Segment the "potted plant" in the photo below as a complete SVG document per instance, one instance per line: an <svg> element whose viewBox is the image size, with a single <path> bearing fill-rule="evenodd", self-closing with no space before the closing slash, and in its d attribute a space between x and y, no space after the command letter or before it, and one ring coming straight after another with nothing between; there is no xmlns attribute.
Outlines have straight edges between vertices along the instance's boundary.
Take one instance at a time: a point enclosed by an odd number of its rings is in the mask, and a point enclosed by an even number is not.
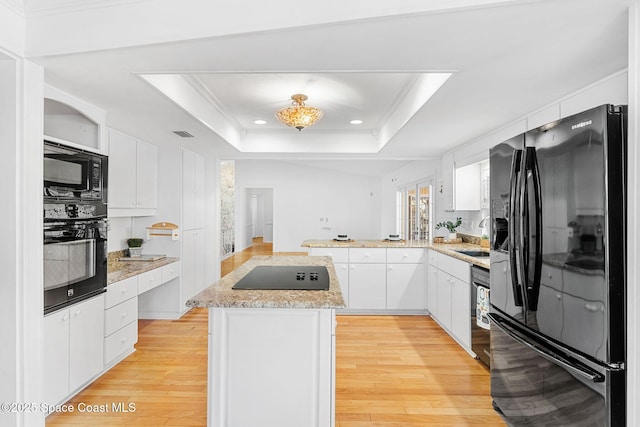
<svg viewBox="0 0 640 427"><path fill-rule="evenodd" d="M137 257L141 256L141 251L142 251L141 247L143 243L144 240L141 238L131 238L127 239L127 244L129 248L129 256L132 257Z"/></svg>
<svg viewBox="0 0 640 427"><path fill-rule="evenodd" d="M436 230L440 229L441 228L446 228L449 232L448 240L453 240L457 238L456 230L458 226L460 226L462 223L461 217L457 217L455 222L449 221L444 221L439 223L435 225Z"/></svg>
<svg viewBox="0 0 640 427"><path fill-rule="evenodd" d="M489 237L485 234L481 235L480 246L484 248L488 248L489 246Z"/></svg>

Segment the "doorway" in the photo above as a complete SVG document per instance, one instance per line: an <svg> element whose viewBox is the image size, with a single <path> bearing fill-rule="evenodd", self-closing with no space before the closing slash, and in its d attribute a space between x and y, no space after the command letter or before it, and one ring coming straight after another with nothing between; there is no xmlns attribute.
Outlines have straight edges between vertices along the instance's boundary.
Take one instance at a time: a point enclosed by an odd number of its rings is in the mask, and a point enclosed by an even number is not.
<svg viewBox="0 0 640 427"><path fill-rule="evenodd" d="M247 188L245 192L244 214L244 224L243 231L244 236L243 247L246 248L252 246L254 238L261 238L263 243L273 243L273 188Z"/></svg>

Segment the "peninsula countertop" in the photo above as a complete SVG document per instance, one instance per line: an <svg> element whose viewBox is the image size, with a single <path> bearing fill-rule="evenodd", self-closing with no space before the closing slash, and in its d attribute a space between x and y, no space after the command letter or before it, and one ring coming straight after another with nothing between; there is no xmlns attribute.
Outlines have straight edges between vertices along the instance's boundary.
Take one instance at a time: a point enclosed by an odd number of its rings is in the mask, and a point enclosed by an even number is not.
<svg viewBox="0 0 640 427"><path fill-rule="evenodd" d="M457 252L459 250L479 250L488 253L488 248L482 248L478 245L470 243L435 243L430 240L403 240L399 241L377 240L351 240L347 241L327 240L315 239L317 240L304 240L301 246L311 248L424 248L434 250L472 264L486 268L490 268L489 257L474 257Z"/></svg>
<svg viewBox="0 0 640 427"><path fill-rule="evenodd" d="M255 256L244 264L192 298L187 301L186 306L194 307L259 308L344 308L345 305L334 266L331 257L325 256ZM326 266L328 271L330 280L330 286L328 291L290 290L235 290L231 288L253 269L258 266Z"/></svg>

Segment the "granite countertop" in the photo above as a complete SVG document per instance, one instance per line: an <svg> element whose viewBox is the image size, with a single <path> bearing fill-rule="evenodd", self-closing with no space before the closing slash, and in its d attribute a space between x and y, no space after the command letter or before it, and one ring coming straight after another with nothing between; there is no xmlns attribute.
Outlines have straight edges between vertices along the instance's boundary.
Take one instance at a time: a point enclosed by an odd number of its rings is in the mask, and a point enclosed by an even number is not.
<svg viewBox="0 0 640 427"><path fill-rule="evenodd" d="M107 285L123 280L166 265L179 261L179 258L175 257L167 257L154 261L113 261L110 256L107 280Z"/></svg>
<svg viewBox="0 0 640 427"><path fill-rule="evenodd" d="M346 248L424 248L429 247L430 243L428 240L403 240L399 241L379 240L363 240L359 239L346 241L312 239L308 240L304 240L301 247L318 248L345 247Z"/></svg>
<svg viewBox="0 0 640 427"><path fill-rule="evenodd" d="M489 257L474 257L456 252L456 250L480 250L489 253L489 249L480 247L481 246L469 243L454 243L450 244L440 243L431 243L428 248L442 253L460 260L485 268L490 269L490 261Z"/></svg>
<svg viewBox="0 0 640 427"><path fill-rule="evenodd" d="M255 256L232 272L222 278L214 284L187 301L186 305L190 307L262 308L344 308L345 305L331 257L325 256ZM328 291L290 290L233 290L232 287L254 268L261 265L272 266L326 266L330 277L330 287Z"/></svg>
<svg viewBox="0 0 640 427"><path fill-rule="evenodd" d="M490 265L489 257L474 257L456 252L456 250L481 250L488 253L490 249L480 247L479 245L470 243L434 243L429 240L412 240L395 242L382 240L355 240L343 242L332 240L304 240L301 246L312 248L333 248L337 247L354 248L426 248L435 250L463 261L489 269Z"/></svg>

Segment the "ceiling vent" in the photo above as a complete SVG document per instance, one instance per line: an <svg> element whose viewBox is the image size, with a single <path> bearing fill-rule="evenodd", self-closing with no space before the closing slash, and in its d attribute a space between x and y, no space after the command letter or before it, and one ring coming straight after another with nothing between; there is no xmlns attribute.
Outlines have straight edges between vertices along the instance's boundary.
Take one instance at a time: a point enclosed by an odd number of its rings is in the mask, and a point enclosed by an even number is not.
<svg viewBox="0 0 640 427"><path fill-rule="evenodd" d="M179 131L173 131L175 134L181 137L185 138L189 138L194 137L193 135L186 131L182 131L183 130Z"/></svg>

